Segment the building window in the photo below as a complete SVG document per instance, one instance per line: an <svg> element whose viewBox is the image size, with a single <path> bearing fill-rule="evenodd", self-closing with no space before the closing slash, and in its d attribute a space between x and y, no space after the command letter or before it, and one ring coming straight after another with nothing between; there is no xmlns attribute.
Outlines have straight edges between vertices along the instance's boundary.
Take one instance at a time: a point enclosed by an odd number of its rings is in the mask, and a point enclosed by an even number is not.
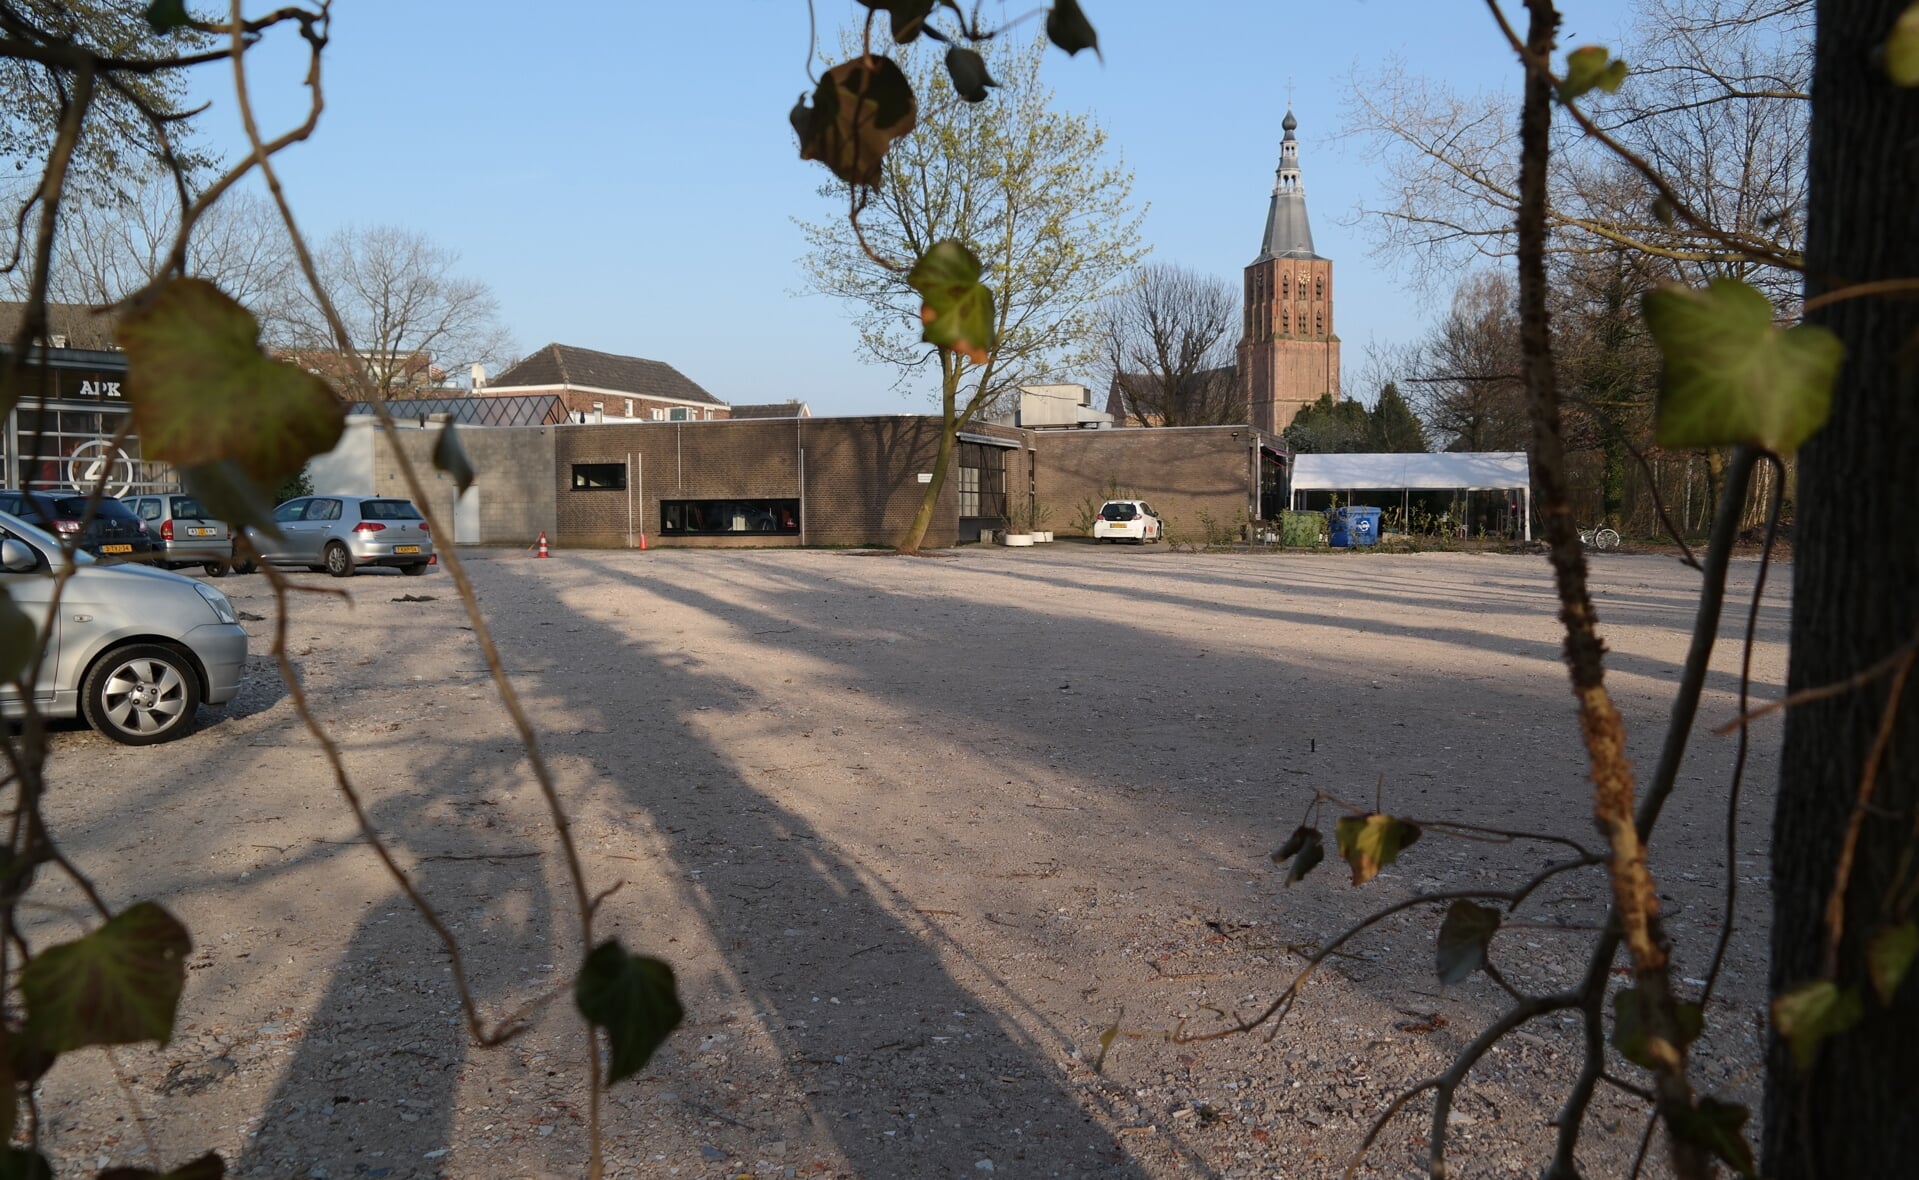
<svg viewBox="0 0 1919 1180"><path fill-rule="evenodd" d="M1282 276L1281 299L1290 299L1290 280L1289 276Z"/></svg>
<svg viewBox="0 0 1919 1180"><path fill-rule="evenodd" d="M800 503L799 499L728 499L724 500L699 500L661 501L661 534L676 535L799 534Z"/></svg>
<svg viewBox="0 0 1919 1180"><path fill-rule="evenodd" d="M1290 308L1281 310L1281 335L1291 335Z"/></svg>
<svg viewBox="0 0 1919 1180"><path fill-rule="evenodd" d="M1324 331L1323 312L1315 311L1315 334L1323 335Z"/></svg>
<svg viewBox="0 0 1919 1180"><path fill-rule="evenodd" d="M1323 276L1316 276L1314 282L1314 300L1323 300L1324 281Z"/></svg>
<svg viewBox="0 0 1919 1180"><path fill-rule="evenodd" d="M665 419L665 410L659 407L655 407L650 410L650 415L652 419L657 421Z"/></svg>
<svg viewBox="0 0 1919 1180"><path fill-rule="evenodd" d="M690 410L686 407L671 407L668 412L668 418L672 421L681 422L691 420L693 416Z"/></svg>
<svg viewBox="0 0 1919 1180"><path fill-rule="evenodd" d="M630 419L634 417L634 404L633 399L624 399L625 411L625 417Z"/></svg>
<svg viewBox="0 0 1919 1180"><path fill-rule="evenodd" d="M572 491L598 490L622 490L626 488L626 469L623 463L572 464Z"/></svg>
<svg viewBox="0 0 1919 1180"><path fill-rule="evenodd" d="M961 442L958 449L959 497L959 516L998 520L1007 519L1007 501L1005 459L1006 449L977 443Z"/></svg>

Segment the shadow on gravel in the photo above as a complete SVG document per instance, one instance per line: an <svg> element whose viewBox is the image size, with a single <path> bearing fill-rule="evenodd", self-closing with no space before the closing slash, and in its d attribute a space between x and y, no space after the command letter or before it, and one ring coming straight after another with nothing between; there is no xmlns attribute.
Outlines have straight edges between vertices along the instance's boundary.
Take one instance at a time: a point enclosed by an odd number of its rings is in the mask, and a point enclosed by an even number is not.
<svg viewBox="0 0 1919 1180"><path fill-rule="evenodd" d="M475 1049L460 1010L445 954L405 897L396 891L366 908L269 1101L261 1107L255 1135L231 1172L242 1177L326 1177L330 1180L413 1180L444 1175L456 1113L472 1118L477 1112L460 1108L462 1072ZM471 976L482 958L514 966L543 963L551 955L547 894L539 872L527 870L525 842L506 838L464 838L454 824L422 824L422 801L449 801L457 809L470 800L478 766L496 761L474 750L439 764L414 768L417 794L387 800L369 812L403 865L418 860L412 874L416 887L457 932L474 929L495 900L515 898L513 928L462 937ZM499 994L484 975L472 981L482 1012L498 1014L503 1002L524 998L524 979L510 996ZM491 1050L509 1073L514 1050ZM523 1130L536 1113L523 1107L516 1120ZM349 854L371 856L362 846Z"/></svg>
<svg viewBox="0 0 1919 1180"><path fill-rule="evenodd" d="M684 885L676 902L696 911L728 958L735 984L774 1039L794 1090L813 1096L805 1117L845 1155L853 1176L873 1178L969 1174L974 1161L989 1157L1009 1175L1047 1175L1125 1180L1145 1175L1117 1140L1082 1109L1082 1098L1058 1084L1060 1044L1039 1044L1016 1026L996 1022L942 961L952 948L921 941L871 889L873 878L800 815L739 777L717 749L694 769L657 763L614 767L630 813L647 815L675 855ZM666 702L723 695L747 688L720 667L667 659L671 638L647 633L653 654L635 648L634 639L549 597L525 613L605 632L591 648L620 658L625 693L602 692L604 678L578 670L524 688L559 702L575 716L603 716L615 732L650 732ZM674 1053L694 1053L698 1044L682 1031L653 1066L679 1091L699 1088L696 1075L675 1073ZM752 1159L754 1134L715 1126L708 1133L734 1156ZM965 1071L945 1064L938 1043L964 1039L969 1051ZM509 566L532 600L550 592L522 567ZM608 576L687 600L683 592L608 572ZM1217 1174L1195 1156L1185 1164L1197 1177ZM694 600L693 606L739 615L735 606ZM502 643L531 639L503 623ZM710 1105L726 1106L728 1097L714 1093ZM769 621L741 619L750 630Z"/></svg>

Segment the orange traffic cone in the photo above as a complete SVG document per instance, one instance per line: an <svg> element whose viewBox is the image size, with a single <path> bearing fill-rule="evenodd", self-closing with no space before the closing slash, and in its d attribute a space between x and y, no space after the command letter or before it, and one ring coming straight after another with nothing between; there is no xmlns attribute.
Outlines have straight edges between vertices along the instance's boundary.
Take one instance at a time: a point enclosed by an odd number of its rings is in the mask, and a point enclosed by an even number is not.
<svg viewBox="0 0 1919 1180"><path fill-rule="evenodd" d="M640 551L647 551L649 547L646 533L643 531L639 533L639 542L638 547Z"/></svg>
<svg viewBox="0 0 1919 1180"><path fill-rule="evenodd" d="M537 545L537 557L542 559L549 558L550 554L547 536L543 530L539 535Z"/></svg>

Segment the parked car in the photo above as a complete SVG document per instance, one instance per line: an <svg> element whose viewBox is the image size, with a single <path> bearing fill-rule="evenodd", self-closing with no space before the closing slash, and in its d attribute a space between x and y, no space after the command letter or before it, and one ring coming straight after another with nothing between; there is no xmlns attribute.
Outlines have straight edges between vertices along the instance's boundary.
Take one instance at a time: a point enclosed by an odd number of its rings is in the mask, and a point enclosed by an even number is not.
<svg viewBox="0 0 1919 1180"><path fill-rule="evenodd" d="M47 639L45 655L32 675L32 699L44 715L83 718L105 736L130 746L175 740L192 731L200 703L223 704L235 696L247 658L247 638L226 595L207 584L179 574L135 564L103 565L84 552L66 554L57 538L18 517L0 511L0 585ZM0 713L17 717L26 709L15 684L0 685ZM70 562L73 570L61 587L58 618L52 616L55 574Z"/></svg>
<svg viewBox="0 0 1919 1180"><path fill-rule="evenodd" d="M277 565L299 565L347 578L364 566L391 566L408 575L422 575L429 569L434 554L429 526L409 500L374 496L310 496L287 501L275 508L275 520L284 537L276 541L249 529L249 537L263 559Z"/></svg>
<svg viewBox="0 0 1919 1180"><path fill-rule="evenodd" d="M223 521L209 517L198 499L190 495L174 493L128 497L123 501L145 524L158 545L156 564L168 569L199 565L211 576L223 576L231 570L233 550L232 532Z"/></svg>
<svg viewBox="0 0 1919 1180"><path fill-rule="evenodd" d="M88 521L89 494L75 491L34 489L29 491L0 490L0 512L9 513L98 558L127 560L144 557L154 550L154 541L146 526L122 501L102 496Z"/></svg>
<svg viewBox="0 0 1919 1180"><path fill-rule="evenodd" d="M1096 541L1110 541L1131 540L1137 543L1162 540L1164 529L1162 519L1145 501L1128 499L1106 501L1094 522L1093 536Z"/></svg>

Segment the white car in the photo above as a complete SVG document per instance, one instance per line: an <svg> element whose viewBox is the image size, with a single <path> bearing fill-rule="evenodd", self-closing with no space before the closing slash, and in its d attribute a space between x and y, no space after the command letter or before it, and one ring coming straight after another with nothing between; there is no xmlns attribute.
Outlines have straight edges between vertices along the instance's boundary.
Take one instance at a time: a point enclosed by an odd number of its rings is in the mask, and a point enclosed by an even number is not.
<svg viewBox="0 0 1919 1180"><path fill-rule="evenodd" d="M246 662L247 638L226 595L203 582L141 564L98 564L86 552L65 553L58 539L13 516L0 512L0 586L46 640L45 657L31 673L33 702L44 716L82 716L100 733L122 744L145 745L182 737L193 729L199 704L224 704L236 694ZM11 718L25 712L16 687L10 682L0 687L0 711ZM58 619L52 618L56 574L70 563L73 569L60 589Z"/></svg>
<svg viewBox="0 0 1919 1180"><path fill-rule="evenodd" d="M1164 528L1160 517L1144 500L1111 500L1104 504L1094 522L1093 536L1096 541L1114 541L1129 540L1139 544L1162 540Z"/></svg>

